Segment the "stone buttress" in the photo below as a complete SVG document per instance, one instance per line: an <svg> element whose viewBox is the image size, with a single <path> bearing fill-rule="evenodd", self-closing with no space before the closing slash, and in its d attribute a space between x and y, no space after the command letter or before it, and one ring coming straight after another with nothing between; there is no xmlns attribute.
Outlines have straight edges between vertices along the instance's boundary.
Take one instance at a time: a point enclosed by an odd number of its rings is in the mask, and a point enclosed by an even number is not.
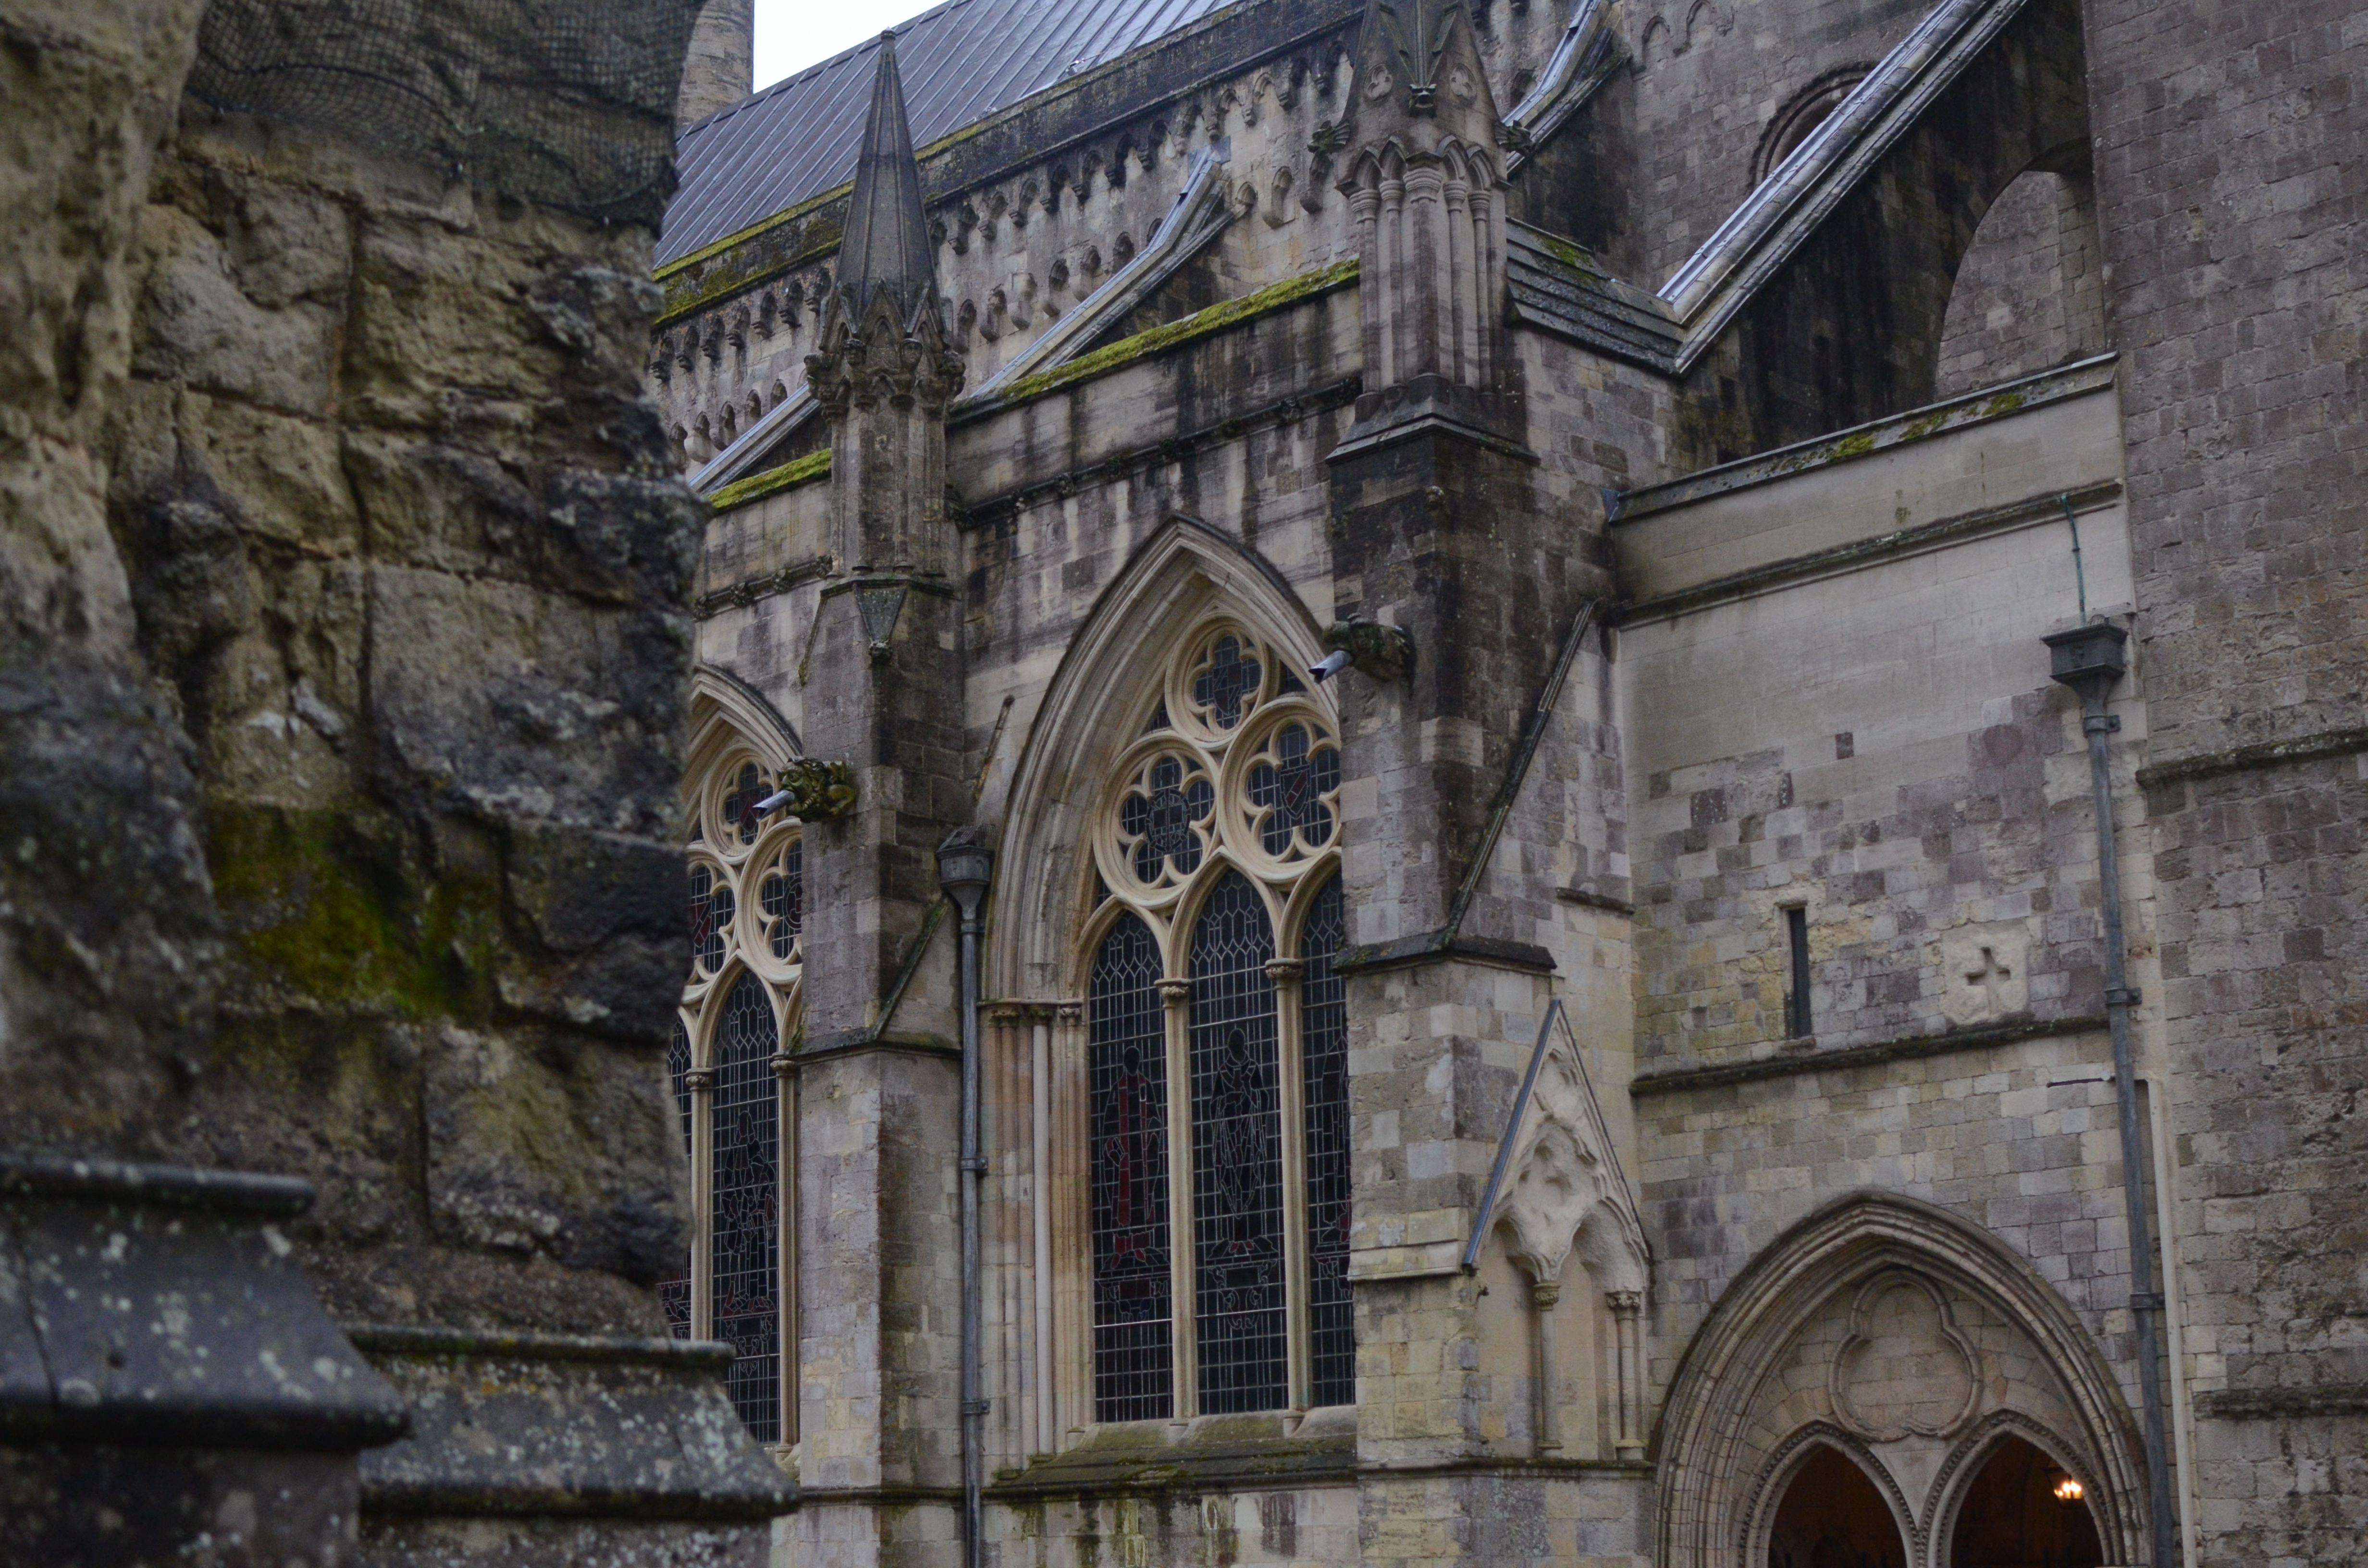
<svg viewBox="0 0 2368 1568"><path fill-rule="evenodd" d="M1348 198L1360 248L1364 376L1354 426L1330 456L1337 642L1395 647L1403 674L1344 686L1344 882L1354 942L1338 967L1349 976L1352 1113L1358 1144L1351 1254L1359 1340L1360 1527L1369 1562L1463 1562L1519 1548L1496 1525L1536 1511L1490 1456L1491 1385L1478 1352L1485 1291L1461 1262L1505 1116L1499 1043L1526 1036L1551 995L1554 963L1543 949L1469 917L1494 801L1531 710L1583 608L1610 585L1575 544L1565 510L1543 490L1504 322L1505 191L1498 120L1465 8L1438 0L1373 0L1361 28L1338 187Z"/></svg>
<svg viewBox="0 0 2368 1568"><path fill-rule="evenodd" d="M949 1561L958 1548L957 1339L953 1141L958 1067L939 980L915 981L946 911L932 852L970 811L961 775L962 656L954 563L958 545L946 506L945 408L962 384L962 361L951 351L893 46L883 40L838 275L808 374L832 432L831 562L804 667L807 754L850 766L859 793L850 815L808 825L808 878L832 919L807 931L798 1092L803 1133L801 1470L815 1494L799 1524L802 1562Z"/></svg>

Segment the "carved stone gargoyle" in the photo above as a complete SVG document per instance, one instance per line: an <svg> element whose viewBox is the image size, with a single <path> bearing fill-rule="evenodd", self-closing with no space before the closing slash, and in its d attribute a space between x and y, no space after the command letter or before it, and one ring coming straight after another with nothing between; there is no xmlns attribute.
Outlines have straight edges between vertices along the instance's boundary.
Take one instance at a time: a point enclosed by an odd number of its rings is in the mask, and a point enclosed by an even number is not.
<svg viewBox="0 0 2368 1568"><path fill-rule="evenodd" d="M780 775L779 788L791 796L782 808L801 821L809 823L843 817L853 811L857 798L855 777L848 763L799 758L786 765Z"/></svg>
<svg viewBox="0 0 2368 1568"><path fill-rule="evenodd" d="M1413 668L1414 648L1409 635L1401 629L1368 620L1336 621L1324 634L1323 644L1327 651L1346 650L1354 667L1376 680L1394 680L1405 677Z"/></svg>

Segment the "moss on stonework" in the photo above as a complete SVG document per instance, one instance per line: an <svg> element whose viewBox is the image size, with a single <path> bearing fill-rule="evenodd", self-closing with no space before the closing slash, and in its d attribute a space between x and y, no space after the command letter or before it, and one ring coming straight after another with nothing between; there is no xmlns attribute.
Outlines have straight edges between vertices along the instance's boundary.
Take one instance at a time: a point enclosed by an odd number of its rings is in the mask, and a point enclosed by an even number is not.
<svg viewBox="0 0 2368 1568"><path fill-rule="evenodd" d="M2012 392L2001 394L1990 400L1981 410L1981 417L1994 417L2016 411L2021 407L2026 400L2021 392Z"/></svg>
<svg viewBox="0 0 2368 1568"><path fill-rule="evenodd" d="M431 879L393 824L347 812L303 812L219 803L208 813L208 855L231 940L245 960L247 983L256 991L333 1009L416 1017L480 1015L490 1003L482 992L492 971L499 924L500 892L495 872L451 871Z"/></svg>
<svg viewBox="0 0 2368 1568"><path fill-rule="evenodd" d="M831 469L831 451L826 449L804 455L777 468L734 482L718 490L709 500L715 510L720 512L742 506L802 483L826 478Z"/></svg>
<svg viewBox="0 0 2368 1568"><path fill-rule="evenodd" d="M1899 434L1902 443L1919 439L1939 428L1948 418L1947 409L1937 409L1904 426Z"/></svg>
<svg viewBox="0 0 2368 1568"><path fill-rule="evenodd" d="M1003 388L996 402L1004 405L1021 403L1080 381L1091 379L1351 282L1358 276L1358 260L1351 258L1283 280L1246 296L1218 303L1182 319L1139 333L1048 370L1017 380Z"/></svg>
<svg viewBox="0 0 2368 1568"><path fill-rule="evenodd" d="M1602 276L1589 253L1577 243L1562 236L1539 231L1535 235L1554 257L1593 279Z"/></svg>
<svg viewBox="0 0 2368 1568"><path fill-rule="evenodd" d="M1874 450L1875 441L1873 433L1861 432L1836 443L1827 455L1830 460L1840 460L1865 455Z"/></svg>

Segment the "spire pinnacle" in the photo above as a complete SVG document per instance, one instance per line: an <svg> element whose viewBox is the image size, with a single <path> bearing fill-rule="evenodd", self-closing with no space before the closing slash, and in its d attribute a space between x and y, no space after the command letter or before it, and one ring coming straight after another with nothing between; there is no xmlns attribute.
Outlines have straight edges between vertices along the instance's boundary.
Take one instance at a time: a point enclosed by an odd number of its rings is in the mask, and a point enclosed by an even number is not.
<svg viewBox="0 0 2368 1568"><path fill-rule="evenodd" d="M904 295L913 285L935 286L933 255L892 31L881 34L872 96L840 251L839 278L852 291L858 312L873 293L885 287Z"/></svg>

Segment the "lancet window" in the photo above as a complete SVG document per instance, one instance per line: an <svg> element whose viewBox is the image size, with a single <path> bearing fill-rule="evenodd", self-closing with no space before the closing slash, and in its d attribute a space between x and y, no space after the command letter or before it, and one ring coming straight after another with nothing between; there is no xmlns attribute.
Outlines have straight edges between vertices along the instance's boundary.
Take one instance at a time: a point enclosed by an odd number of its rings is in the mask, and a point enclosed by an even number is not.
<svg viewBox="0 0 2368 1568"><path fill-rule="evenodd" d="M1185 642L1111 773L1093 846L1095 876L1087 951L1092 1388L1096 1419L1115 1421L1298 1408L1353 1402L1353 1333L1346 1279L1349 1204L1345 1006L1332 964L1345 929L1337 870L1340 774L1337 722L1325 695L1305 686L1274 645L1231 619L1212 618Z"/></svg>
<svg viewBox="0 0 2368 1568"><path fill-rule="evenodd" d="M678 1337L723 1339L737 1351L726 1380L735 1410L758 1441L779 1445L794 1440L794 1346L792 1195L794 1107L786 1049L798 1017L804 908L801 829L794 820L756 810L775 787L777 770L720 722L710 725L697 743L689 787L690 970L682 990L668 1062L680 1130L692 1176L695 1239L680 1271L660 1288L671 1331Z"/></svg>

